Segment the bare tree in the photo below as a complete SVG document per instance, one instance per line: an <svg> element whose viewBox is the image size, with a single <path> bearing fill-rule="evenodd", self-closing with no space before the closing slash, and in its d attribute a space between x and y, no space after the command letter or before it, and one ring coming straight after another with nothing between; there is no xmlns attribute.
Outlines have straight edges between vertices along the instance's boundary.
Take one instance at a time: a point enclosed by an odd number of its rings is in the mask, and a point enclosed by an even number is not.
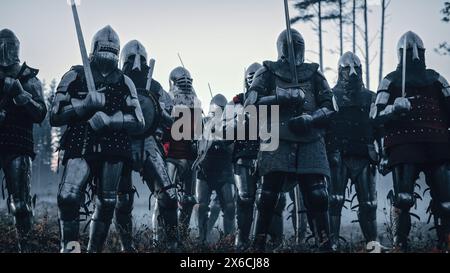
<svg viewBox="0 0 450 273"><path fill-rule="evenodd" d="M343 40L343 0L338 0L339 8L339 27L340 45L340 56L344 55L343 54L344 49Z"/></svg>
<svg viewBox="0 0 450 273"><path fill-rule="evenodd" d="M364 0L363 11L364 9L364 30L365 50L365 56L366 76L366 86L369 90L370 88L370 59L369 44L369 40L368 21L368 9L367 0Z"/></svg>
<svg viewBox="0 0 450 273"><path fill-rule="evenodd" d="M320 64L320 68L323 73L323 41L322 22L322 1L320 0L318 2L318 18L319 28L318 32L319 36L319 48Z"/></svg>
<svg viewBox="0 0 450 273"><path fill-rule="evenodd" d="M380 83L383 78L384 58L384 39L385 35L386 17L386 11L391 1L382 0L381 5L381 26L380 45L380 53L379 76L379 81Z"/></svg>
<svg viewBox="0 0 450 273"><path fill-rule="evenodd" d="M332 20L337 19L339 15L333 10L330 12L324 13L324 4L334 4L338 0L304 0L302 1L297 1L293 6L299 11L299 15L291 19L292 24L299 22L303 22L312 23L317 30L318 39L319 45L319 60L320 68L323 72L324 67L323 56L323 21L328 20ZM317 22L313 21L317 18Z"/></svg>
<svg viewBox="0 0 450 273"><path fill-rule="evenodd" d="M356 0L353 0L352 11L352 51L355 55L356 53Z"/></svg>

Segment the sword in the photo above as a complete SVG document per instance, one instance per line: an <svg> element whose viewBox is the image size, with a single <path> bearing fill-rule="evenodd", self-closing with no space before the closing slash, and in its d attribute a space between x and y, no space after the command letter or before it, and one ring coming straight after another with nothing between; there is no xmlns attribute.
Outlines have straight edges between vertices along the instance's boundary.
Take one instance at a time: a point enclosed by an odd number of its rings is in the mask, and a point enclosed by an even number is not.
<svg viewBox="0 0 450 273"><path fill-rule="evenodd" d="M83 34L79 17L76 5L75 0L71 0L72 13L73 13L74 20L77 36L81 54L87 86L89 92L94 92L96 89L89 60L87 52Z"/></svg>
<svg viewBox="0 0 450 273"><path fill-rule="evenodd" d="M293 83L298 86L298 77L296 65L294 49L292 37L291 25L289 11L288 1L284 0L285 15L288 45L288 51L289 57L291 60L291 62L289 62L290 66L290 69L293 76Z"/></svg>
<svg viewBox="0 0 450 273"><path fill-rule="evenodd" d="M154 59L150 59L149 64L149 69L147 77L146 90L149 91L150 91L152 81L153 77L154 69L156 61Z"/></svg>
<svg viewBox="0 0 450 273"><path fill-rule="evenodd" d="M83 34L79 17L76 5L75 0L71 0L71 5L76 31L81 54L84 71L88 92L95 92L96 90L95 84L90 64L87 52ZM85 155L87 147L87 141L89 129L89 125L86 125L85 129L83 142L82 155Z"/></svg>
<svg viewBox="0 0 450 273"><path fill-rule="evenodd" d="M402 69L402 97L405 98L406 96L406 61L407 53L406 55L407 49L407 38L405 35L404 40L403 52Z"/></svg>

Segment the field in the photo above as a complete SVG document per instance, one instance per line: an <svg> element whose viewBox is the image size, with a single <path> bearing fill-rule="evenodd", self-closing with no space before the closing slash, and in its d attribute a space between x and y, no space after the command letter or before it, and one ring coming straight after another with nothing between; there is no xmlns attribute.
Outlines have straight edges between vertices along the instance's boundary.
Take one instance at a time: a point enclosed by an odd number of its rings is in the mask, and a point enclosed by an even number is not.
<svg viewBox="0 0 450 273"><path fill-rule="evenodd" d="M30 246L31 251L35 253L54 253L59 251L58 227L55 206L49 203L47 204L40 204L36 212L34 231L31 237ZM135 218L135 225L134 238L136 246L139 252L148 253L163 252L167 251L164 247L153 241L153 234L150 225L150 216L147 212ZM221 231L215 228L211 245L207 247L200 247L195 242L195 231L192 232L192 241L186 242L183 248L178 251L183 252L233 252L233 238L221 238ZM432 252L435 240L434 232L429 230L430 226L415 221L411 235L411 252ZM12 253L17 252L15 231L13 227L12 217L4 209L0 213L0 253ZM342 252L356 253L363 252L365 247L357 224L348 224L342 228L343 237L348 241L342 243ZM299 247L295 247L292 243L292 230L286 227L287 232L283 248L276 250L281 253L302 252L311 252L310 241ZM106 244L105 251L111 253L120 252L120 246L117 234L112 225L110 235ZM380 238L383 245L389 247L391 243L388 223L381 224L379 228ZM87 245L88 237L86 225L87 221L81 223L81 237L82 251ZM285 223L289 226L289 221Z"/></svg>

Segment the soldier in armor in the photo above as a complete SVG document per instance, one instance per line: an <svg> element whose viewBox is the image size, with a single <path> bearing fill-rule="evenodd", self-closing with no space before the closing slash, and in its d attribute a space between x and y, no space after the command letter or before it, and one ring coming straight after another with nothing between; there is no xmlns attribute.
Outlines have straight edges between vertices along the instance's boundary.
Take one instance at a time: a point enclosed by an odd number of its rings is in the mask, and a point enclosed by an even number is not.
<svg viewBox="0 0 450 273"><path fill-rule="evenodd" d="M235 241L235 246L238 251L245 251L250 245L250 232L254 216L255 198L260 178L257 171L257 157L259 150L259 139L254 140L250 140L249 132L250 131L248 126L239 128L245 128L246 136L245 140L236 140L234 144L233 156L234 172L234 178L237 191L237 225L238 229ZM241 93L235 96L232 102L237 111L243 108L246 98L246 94L253 82L256 72L263 66L258 63L254 63L245 71L245 93ZM283 223L282 214L286 202L284 193L281 197L284 201L279 202L276 209L277 213L274 214L274 223L271 229L271 238L275 241L280 241L283 233ZM239 120L236 115L234 122L245 122L245 120Z"/></svg>
<svg viewBox="0 0 450 273"><path fill-rule="evenodd" d="M121 60L123 73L131 79L135 84L146 124L145 129L142 133L131 135L134 170L140 173L150 190L157 198L158 213L157 217L165 234L166 242L170 248L176 247L177 239L177 202L176 189L169 177L162 144L157 135L157 131L171 126L171 119L170 115L171 99L165 100L165 92L160 84L155 80L151 78L150 90L147 90L148 77L150 68L147 64L147 51L139 41L132 40L123 47ZM120 235L123 251L130 251L134 249L131 238L132 226L132 213L134 192L130 169L123 184L123 188L119 188L118 204L116 210L116 225Z"/></svg>
<svg viewBox="0 0 450 273"><path fill-rule="evenodd" d="M231 143L224 140L222 135L222 138L217 140L207 139L203 140L210 142L205 152L205 156L198 166L197 171L196 196L198 204L198 215L199 237L200 243L205 244L207 239L208 223L208 216L209 206L211 199L212 191L215 191L219 199L220 205L224 215L223 222L223 230L225 236L231 235L234 231L235 227L234 220L235 212L235 208L233 188L233 184L232 152ZM209 128L210 123L217 122L220 126L222 119L222 114L227 104L226 98L222 95L218 94L211 100L209 115L204 119L205 129L210 128L216 131L215 125ZM202 147L202 144L198 144L199 148ZM199 155L202 153L199 150Z"/></svg>
<svg viewBox="0 0 450 273"><path fill-rule="evenodd" d="M88 252L101 252L107 237L117 203L117 196L121 179L131 166L131 146L129 134L141 131L145 125L135 86L130 78L124 74L118 67L120 44L118 34L109 25L96 33L92 42L90 61L91 68L96 90L92 91L88 90L83 66L75 66L67 73L63 77L57 89L51 112L51 125L57 127L68 126L61 140L61 148L64 152L63 164L65 168L58 194L59 219L61 239L61 252L72 252L74 245L79 243L79 211L84 199L84 193L88 182L93 184L95 191L95 208L90 226Z"/></svg>
<svg viewBox="0 0 450 273"><path fill-rule="evenodd" d="M311 228L314 232L317 246L321 249L329 249L328 195L326 178L330 176L330 171L327 159L324 137L324 128L331 115L337 110L332 92L325 78L319 71L319 65L304 62L305 45L303 38L299 32L292 30L292 36L295 58L288 57L288 46L287 31L283 31L278 38L277 45L279 56L278 61L274 62L266 61L263 66L257 73L246 100L246 105L252 104L259 105L279 105L279 123L269 122L270 127L278 126L280 134L279 147L274 151L265 151L261 149L258 156L258 167L259 173L262 177L262 188L257 198L258 214L254 246L257 251L265 251L267 234L280 193L283 189L286 181L294 181L294 187L298 182L304 195L305 205L311 218ZM292 74L290 64L296 67L297 75ZM295 78L299 84L295 85Z"/></svg>
<svg viewBox="0 0 450 273"><path fill-rule="evenodd" d="M41 83L36 77L39 71L24 64L20 64L19 54L20 50L20 42L14 33L8 29L2 29L0 33L0 167L3 171L8 193L8 206L14 218L18 240L19 252L25 252L29 251L27 246L28 236L32 228L32 198L30 194L32 162L35 156L33 138L33 125L41 123L45 118L47 111L43 96Z"/></svg>
<svg viewBox="0 0 450 273"><path fill-rule="evenodd" d="M388 167L393 171L393 190L391 218L393 227L395 248L401 251L407 250L408 237L411 227L410 209L416 204L416 197L414 193L415 183L420 172L425 173L426 181L430 188L432 197L431 210L434 215L440 249L449 251L450 247L450 160L449 127L450 95L450 86L443 76L431 69L426 69L424 44L420 37L412 32L407 32L401 37L397 47L399 59L399 64L396 70L385 77L379 87L376 102L377 111L374 118L376 123L382 126L384 131L384 147L388 160Z"/></svg>
<svg viewBox="0 0 450 273"><path fill-rule="evenodd" d="M189 109L191 116L191 139L174 140L171 136L169 141L168 156L167 163L170 180L179 185L180 195L179 205L180 209L178 218L179 228L179 234L181 241L186 241L189 236L189 226L193 208L196 203L195 196L195 173L192 169L192 165L196 157L196 151L194 139L195 121L196 111L201 112L201 104L196 95L193 85L193 80L189 71L182 67L176 67L170 74L170 93L173 98L174 111L178 108L185 108ZM176 120L182 118L181 114Z"/></svg>
<svg viewBox="0 0 450 273"><path fill-rule="evenodd" d="M375 140L374 130L370 118L370 113L375 101L375 93L365 88L362 80L363 74L360 59L353 53L347 52L340 58L338 66L339 76L338 81L333 90L340 111L332 117L326 139L328 156L331 170L331 179L329 184L330 204L330 220L331 234L333 241L333 248L337 251L341 221L341 213L345 200L345 191L349 178L355 187L359 205L358 210L358 218L361 229L367 243L377 241L377 224L376 219L377 199L375 179L376 166L378 159L374 144Z"/></svg>

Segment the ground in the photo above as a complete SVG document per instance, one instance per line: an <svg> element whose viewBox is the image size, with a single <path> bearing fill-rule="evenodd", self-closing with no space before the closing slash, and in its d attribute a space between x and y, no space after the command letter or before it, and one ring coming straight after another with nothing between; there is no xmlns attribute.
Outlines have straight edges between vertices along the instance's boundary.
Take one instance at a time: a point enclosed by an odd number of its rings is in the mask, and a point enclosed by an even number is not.
<svg viewBox="0 0 450 273"><path fill-rule="evenodd" d="M54 253L59 251L59 233L57 221L55 204L42 204L36 210L34 231L31 237L30 245L31 251L35 253ZM411 234L411 252L432 252L435 241L434 231L430 231L430 226L423 223L415 222ZM134 220L141 223L135 225L134 238L138 251L145 253L165 252L167 250L163 246L156 244L153 240L153 234L151 229L148 224L144 224L142 220L136 219ZM4 210L0 212L0 253L12 253L17 252L15 231L13 227L12 217ZM364 247L357 223L343 227L343 236L348 241L342 243L342 252L348 252L353 253L364 252ZM184 248L179 251L184 252L233 252L233 238L221 238L209 247L201 247L195 244L195 239L191 242L187 242ZM299 248L294 248L292 242L292 237L289 232L283 248L277 250L277 252L312 252L308 242ZM117 234L113 227L105 248L105 252L120 252L120 246ZM389 227L387 223L379 226L379 231L382 244L386 246L390 246L390 242ZM83 252L88 240L87 235L88 230L87 226L88 222L85 221L81 223L81 243ZM215 230L216 236L220 238L220 231ZM149 215L139 216L142 217L149 217Z"/></svg>

